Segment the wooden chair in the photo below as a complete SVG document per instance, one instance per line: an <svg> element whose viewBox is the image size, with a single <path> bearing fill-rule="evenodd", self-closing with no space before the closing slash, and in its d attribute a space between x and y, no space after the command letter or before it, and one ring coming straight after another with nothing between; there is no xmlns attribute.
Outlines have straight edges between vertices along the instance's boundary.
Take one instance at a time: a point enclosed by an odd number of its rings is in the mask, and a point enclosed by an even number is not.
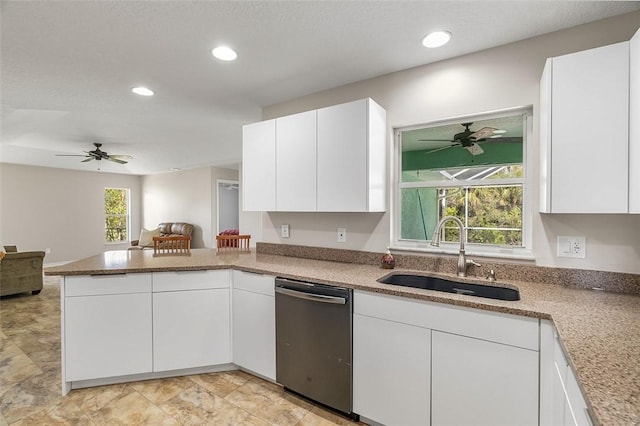
<svg viewBox="0 0 640 426"><path fill-rule="evenodd" d="M233 251L231 250L240 251L250 251L250 241L251 235L217 235L216 238L218 251Z"/></svg>
<svg viewBox="0 0 640 426"><path fill-rule="evenodd" d="M190 244L191 238L188 236L170 236L166 237L153 237L154 250L154 254L163 254L186 253L190 253Z"/></svg>

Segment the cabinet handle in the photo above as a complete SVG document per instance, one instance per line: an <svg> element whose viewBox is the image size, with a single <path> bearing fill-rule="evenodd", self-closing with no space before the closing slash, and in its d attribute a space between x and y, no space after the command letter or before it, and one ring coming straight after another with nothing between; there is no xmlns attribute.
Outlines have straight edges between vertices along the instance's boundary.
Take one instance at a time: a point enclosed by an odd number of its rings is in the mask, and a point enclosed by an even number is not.
<svg viewBox="0 0 640 426"><path fill-rule="evenodd" d="M297 298L302 299L318 302L336 304L346 304L346 299L341 297L330 296L310 293L302 292L286 288L276 287L275 292L285 295Z"/></svg>

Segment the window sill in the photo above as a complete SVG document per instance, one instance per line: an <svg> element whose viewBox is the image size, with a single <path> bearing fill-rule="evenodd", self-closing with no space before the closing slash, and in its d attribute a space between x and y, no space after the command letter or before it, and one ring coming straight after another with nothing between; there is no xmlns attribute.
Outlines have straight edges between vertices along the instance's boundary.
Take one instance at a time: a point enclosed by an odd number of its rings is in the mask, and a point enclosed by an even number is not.
<svg viewBox="0 0 640 426"><path fill-rule="evenodd" d="M516 260L522 260L531 261L535 260L531 249L521 248L493 247L475 247L472 245L466 245L465 250L465 255L487 258L492 258ZM429 242L419 242L404 241L397 242L389 248L398 252L413 252L426 254L451 255L459 255L459 244L446 244L442 243L440 247L431 246Z"/></svg>

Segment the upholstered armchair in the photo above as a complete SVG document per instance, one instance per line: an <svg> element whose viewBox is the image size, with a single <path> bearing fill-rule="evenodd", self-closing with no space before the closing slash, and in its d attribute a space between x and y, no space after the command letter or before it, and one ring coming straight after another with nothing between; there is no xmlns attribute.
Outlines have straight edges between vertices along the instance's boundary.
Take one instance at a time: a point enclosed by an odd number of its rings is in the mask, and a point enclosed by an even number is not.
<svg viewBox="0 0 640 426"><path fill-rule="evenodd" d="M29 292L35 295L41 292L43 285L43 260L45 255L45 251L16 252L15 247L5 246L7 251L0 261L0 296Z"/></svg>

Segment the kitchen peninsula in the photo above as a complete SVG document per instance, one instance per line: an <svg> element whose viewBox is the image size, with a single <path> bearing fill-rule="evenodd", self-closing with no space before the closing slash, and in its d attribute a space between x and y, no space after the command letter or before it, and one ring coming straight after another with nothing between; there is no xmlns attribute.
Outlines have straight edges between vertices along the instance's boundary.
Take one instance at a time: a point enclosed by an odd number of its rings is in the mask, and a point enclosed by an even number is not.
<svg viewBox="0 0 640 426"><path fill-rule="evenodd" d="M237 368L236 352L231 350L230 323L236 319L229 311L237 272L263 274L343 286L365 293L465 309L530 318L556 329L567 357L580 382L592 419L598 424L632 424L640 420L640 372L637 361L640 357L640 316L638 296L571 288L556 284L544 284L525 281L508 281L520 289L520 301L503 301L381 284L376 281L388 272L375 265L358 263L342 263L260 253L234 253L218 254L214 249L195 249L187 255L155 256L152 251L113 251L64 265L45 269L45 275L63 275L61 291L62 315L62 370L63 394L73 388L117 381L129 381L179 374L189 374L191 368L204 368L208 371ZM82 360L71 359L72 349L64 332L70 328L76 331L90 330L94 324L78 322L76 314L96 312L106 316L110 308L116 310L130 337L126 344L141 348L136 359L130 359L126 367L141 366L139 370L117 370L101 377L88 375L68 376ZM219 315L215 332L219 339L207 353L214 354L201 367L173 364L178 355L158 358L153 345L167 332L188 334L195 330L171 330L172 323L155 317L162 307L169 309L189 303L210 303L216 304L209 311ZM68 309L67 298L90 303L80 308ZM543 382L544 369L540 369L540 394L545 394L549 385ZM162 298L169 295L185 298L176 303ZM250 370L273 380L268 369L261 371ZM540 425L547 423L541 407ZM183 284L193 291L179 291ZM541 396L540 406L550 403ZM109 309L102 301L112 302ZM546 356L541 345L540 357ZM128 306L127 315L120 315ZM103 333L94 339L106 338Z"/></svg>

